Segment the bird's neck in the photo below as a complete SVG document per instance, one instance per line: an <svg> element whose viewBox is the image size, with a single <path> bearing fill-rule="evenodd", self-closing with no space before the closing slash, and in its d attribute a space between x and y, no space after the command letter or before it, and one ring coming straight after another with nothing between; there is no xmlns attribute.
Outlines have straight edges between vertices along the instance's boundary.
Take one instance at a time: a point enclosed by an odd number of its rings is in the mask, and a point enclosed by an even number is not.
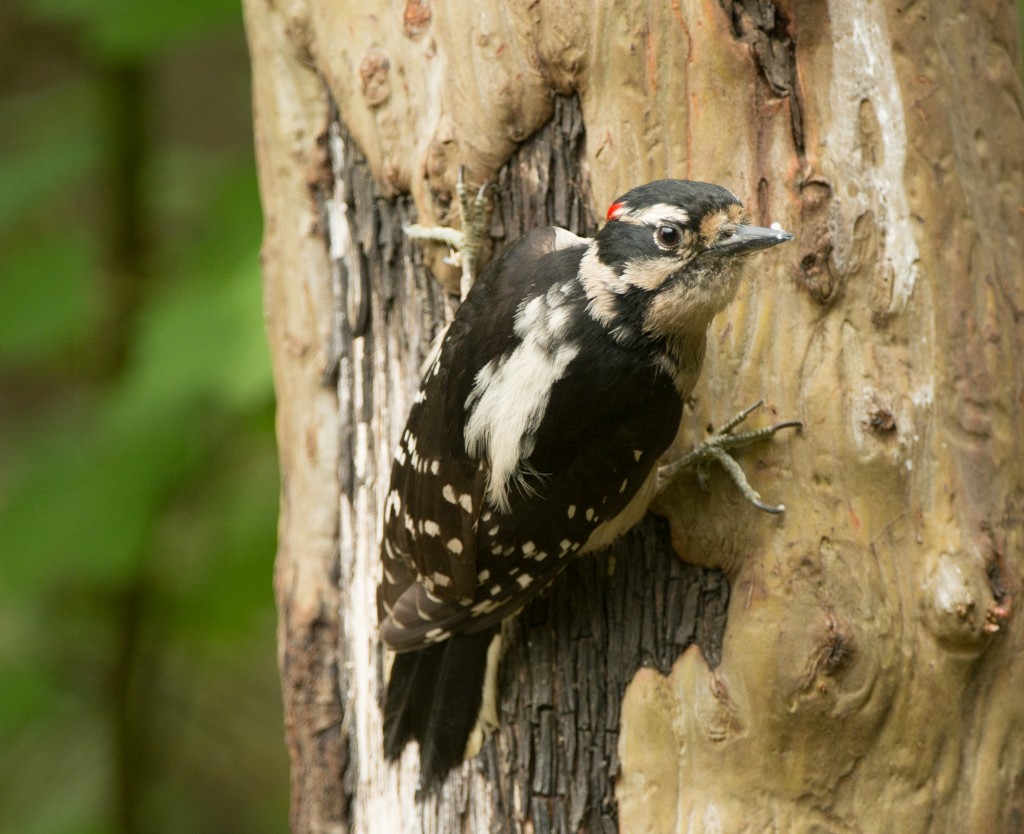
<svg viewBox="0 0 1024 834"><path fill-rule="evenodd" d="M597 241L593 240L581 258L577 277L583 288L588 301L587 311L590 316L606 329L614 334L614 328L622 324L621 298L624 288L619 275L612 267L600 260Z"/></svg>
<svg viewBox="0 0 1024 834"><path fill-rule="evenodd" d="M682 398L688 397L699 375L705 353L707 330L715 310L687 303L688 299L669 292L652 301L643 309L638 309L629 299L630 288L613 268L600 260L597 245L594 241L581 258L578 277L588 300L587 313L623 348L640 348L671 378Z"/></svg>
<svg viewBox="0 0 1024 834"><path fill-rule="evenodd" d="M666 340L661 362L663 367L672 379L681 399L685 400L690 396L700 374L706 350L707 326L688 332L680 333Z"/></svg>

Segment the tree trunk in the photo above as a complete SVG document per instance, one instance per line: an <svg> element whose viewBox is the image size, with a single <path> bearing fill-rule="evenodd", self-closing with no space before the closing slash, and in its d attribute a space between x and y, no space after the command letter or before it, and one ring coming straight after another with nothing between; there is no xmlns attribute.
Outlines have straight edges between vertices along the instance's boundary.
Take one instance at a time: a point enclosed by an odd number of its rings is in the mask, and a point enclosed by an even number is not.
<svg viewBox="0 0 1024 834"><path fill-rule="evenodd" d="M246 0L264 212L266 312L277 382L283 491L276 581L287 736L293 759L293 832L575 831L1014 832L1024 829L1024 627L1014 606L1024 569L1024 360L1024 118L1014 6L1010 3L706 2L593 4L447 1L363 4L334 0ZM761 271L713 326L703 376L684 421L683 444L764 396L770 417L803 420L804 432L751 450L741 459L757 489L789 510L773 519L752 509L717 472L706 493L684 475L641 527L603 554L579 561L515 623L502 665L502 729L438 796L416 804L414 750L396 767L382 761L379 701L384 660L374 629L379 523L392 453L432 339L448 316L448 300L427 265L452 287L450 270L402 236L403 223L447 221L457 166L472 183L496 180L491 232L497 248L532 226L549 223L592 234L601 207L635 184L666 175L718 182L740 195L758 222L780 221L798 240L757 263Z"/></svg>

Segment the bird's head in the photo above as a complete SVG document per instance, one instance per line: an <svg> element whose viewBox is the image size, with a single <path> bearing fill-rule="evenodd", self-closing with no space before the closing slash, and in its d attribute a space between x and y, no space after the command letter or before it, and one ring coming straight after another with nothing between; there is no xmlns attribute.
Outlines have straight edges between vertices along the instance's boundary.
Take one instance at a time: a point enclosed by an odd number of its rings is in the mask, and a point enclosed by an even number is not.
<svg viewBox="0 0 1024 834"><path fill-rule="evenodd" d="M739 199L726 189L713 184L680 180L659 180L634 188L616 200L608 210L606 226L596 235L581 264L580 277L588 297L590 314L608 328L617 339L626 342L645 338L670 339L696 330L702 334L713 317L734 299L750 253L790 240L794 236L780 229L753 226Z"/></svg>

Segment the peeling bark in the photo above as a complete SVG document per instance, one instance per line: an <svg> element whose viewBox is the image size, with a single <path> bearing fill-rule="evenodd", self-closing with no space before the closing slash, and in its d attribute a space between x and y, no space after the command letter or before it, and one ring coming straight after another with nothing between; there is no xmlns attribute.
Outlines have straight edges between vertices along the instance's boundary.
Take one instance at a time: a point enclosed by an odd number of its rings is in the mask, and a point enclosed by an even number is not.
<svg viewBox="0 0 1024 834"><path fill-rule="evenodd" d="M349 2L247 0L266 235L264 250L268 330L274 354L284 486L277 578L287 730L293 761L293 831L791 831L1010 832L1024 820L1024 628L1016 606L1024 569L1024 362L1024 105L1012 4L722 1L580 6L570 0L517 3L410 0L369 9ZM784 518L768 519L743 503L725 478L713 475L710 494L685 477L657 505L669 524L651 520L609 552L576 564L511 627L503 667L502 730L436 800L414 804L415 754L393 769L381 762L378 700L383 663L373 627L378 523L391 453L431 340L448 315L448 300L426 266L445 277L438 252L422 253L400 234L404 222L448 219L455 169L462 163L473 183L495 177L494 247L543 222L592 233L598 208L632 185L660 176L696 177L729 185L762 223L777 220L796 234L712 328L704 375L684 420L681 447L763 395L771 416L802 419L804 434L746 452L743 463L762 494L789 506Z"/></svg>

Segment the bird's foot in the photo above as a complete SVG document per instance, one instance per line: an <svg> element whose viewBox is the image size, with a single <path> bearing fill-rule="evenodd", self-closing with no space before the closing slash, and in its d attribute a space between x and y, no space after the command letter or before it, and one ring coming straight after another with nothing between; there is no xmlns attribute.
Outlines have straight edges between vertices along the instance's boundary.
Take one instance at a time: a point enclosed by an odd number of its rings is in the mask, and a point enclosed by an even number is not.
<svg viewBox="0 0 1024 834"><path fill-rule="evenodd" d="M803 428L800 421L786 421L758 429L733 434L732 430L741 424L749 415L763 404L763 399L739 413L717 431L712 432L711 437L678 460L660 467L658 473L658 492L664 489L684 468L695 467L702 487L707 488L710 464L713 460L719 463L748 501L763 511L777 514L785 511L785 505L768 505L749 483L742 469L734 458L727 451L742 448L773 436L777 431L787 428Z"/></svg>
<svg viewBox="0 0 1024 834"><path fill-rule="evenodd" d="M459 202L461 221L461 230L445 227L426 227L419 224L413 224L403 229L409 237L443 243L450 247L452 253L446 261L461 268L460 295L463 301L475 281L477 256L486 231L488 208L487 193L491 183L484 183L473 197L464 182L464 171L460 166L456 188L456 194Z"/></svg>

